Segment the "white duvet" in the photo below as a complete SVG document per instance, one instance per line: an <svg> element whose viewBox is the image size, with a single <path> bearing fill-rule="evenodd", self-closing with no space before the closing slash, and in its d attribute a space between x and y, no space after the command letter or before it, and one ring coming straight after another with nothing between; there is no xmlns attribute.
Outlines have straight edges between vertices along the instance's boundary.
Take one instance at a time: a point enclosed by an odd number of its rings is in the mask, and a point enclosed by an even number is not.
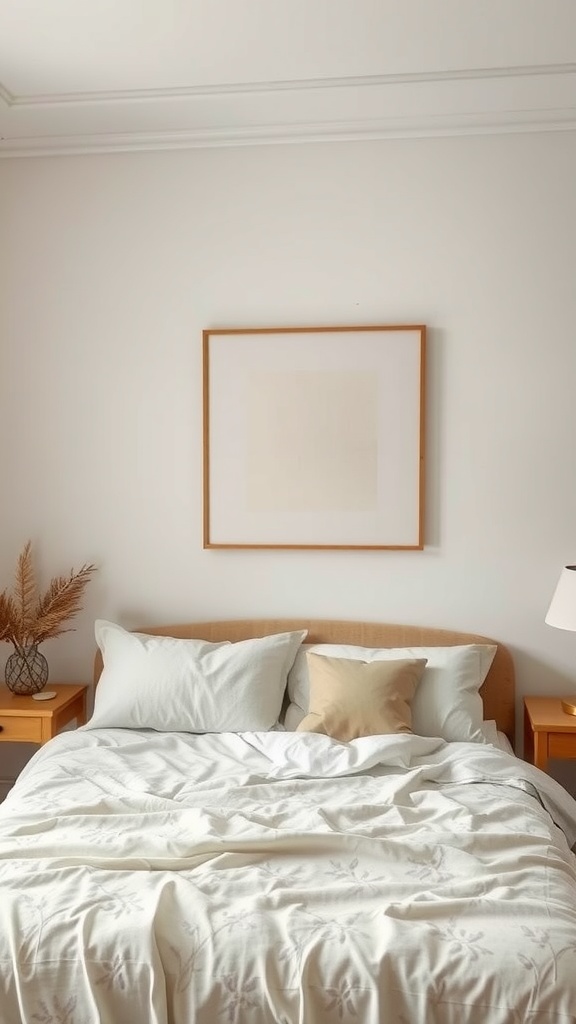
<svg viewBox="0 0 576 1024"><path fill-rule="evenodd" d="M365 738L345 745L314 734L266 733L192 736L121 730L77 731L58 736L35 755L0 809L0 1024L316 1024L353 1021L359 1024L533 1024L576 1021L576 859L569 849L576 840L576 803L548 776L489 745L457 744L410 736Z"/></svg>

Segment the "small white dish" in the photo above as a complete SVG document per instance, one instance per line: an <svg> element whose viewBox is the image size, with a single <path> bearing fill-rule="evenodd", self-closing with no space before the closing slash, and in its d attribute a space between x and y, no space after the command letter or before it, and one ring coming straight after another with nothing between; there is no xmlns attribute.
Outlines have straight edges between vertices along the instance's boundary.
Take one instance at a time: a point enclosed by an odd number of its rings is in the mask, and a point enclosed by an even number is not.
<svg viewBox="0 0 576 1024"><path fill-rule="evenodd" d="M48 700L52 699L57 696L56 691L42 691L32 695L32 699L41 701L44 700Z"/></svg>

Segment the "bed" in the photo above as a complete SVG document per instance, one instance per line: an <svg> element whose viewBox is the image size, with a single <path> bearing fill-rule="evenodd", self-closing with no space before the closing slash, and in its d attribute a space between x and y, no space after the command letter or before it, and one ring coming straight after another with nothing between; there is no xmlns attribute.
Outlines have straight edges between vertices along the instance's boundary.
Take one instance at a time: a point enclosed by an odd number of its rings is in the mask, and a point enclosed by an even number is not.
<svg viewBox="0 0 576 1024"><path fill-rule="evenodd" d="M576 802L552 778L514 756L514 666L506 646L477 634L363 622L263 619L150 627L133 632L98 621L94 713L85 727L58 735L35 753L0 808L0 1024L328 1024L354 1021L366 1024L542 1024L576 1022Z"/></svg>

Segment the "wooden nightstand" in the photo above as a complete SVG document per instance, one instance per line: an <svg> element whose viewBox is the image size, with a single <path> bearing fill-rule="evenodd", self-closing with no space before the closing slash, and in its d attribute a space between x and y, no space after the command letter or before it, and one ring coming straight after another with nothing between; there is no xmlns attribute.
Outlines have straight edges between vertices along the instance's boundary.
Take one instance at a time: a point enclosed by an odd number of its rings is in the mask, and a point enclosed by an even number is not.
<svg viewBox="0 0 576 1024"><path fill-rule="evenodd" d="M48 683L46 691L56 691L57 696L50 700L36 701L30 696L15 696L6 686L0 686L0 742L11 742L44 744L53 737L69 722L75 718L79 726L86 723L86 703L87 685Z"/></svg>
<svg viewBox="0 0 576 1024"><path fill-rule="evenodd" d="M562 708L560 697L524 697L524 758L546 772L549 758L564 759L576 759L576 716L566 713Z"/></svg>

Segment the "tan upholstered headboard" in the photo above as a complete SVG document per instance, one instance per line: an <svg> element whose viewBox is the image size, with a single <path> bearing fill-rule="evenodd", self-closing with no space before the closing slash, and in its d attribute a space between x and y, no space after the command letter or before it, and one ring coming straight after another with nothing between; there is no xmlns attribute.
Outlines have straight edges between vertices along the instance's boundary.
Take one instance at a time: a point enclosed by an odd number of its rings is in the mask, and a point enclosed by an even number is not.
<svg viewBox="0 0 576 1024"><path fill-rule="evenodd" d="M247 620L212 621L141 627L136 631L165 636L193 639L198 638L213 642L225 640L235 641L287 631L308 629L307 643L340 643L372 647L449 646L476 643L497 644L497 652L481 691L485 719L495 720L500 731L506 734L513 746L515 733L515 677L513 660L508 649L497 641L481 635L408 625L398 625L383 623L331 620L281 619L251 619ZM101 654L97 650L94 667L94 682L98 681L102 668Z"/></svg>

